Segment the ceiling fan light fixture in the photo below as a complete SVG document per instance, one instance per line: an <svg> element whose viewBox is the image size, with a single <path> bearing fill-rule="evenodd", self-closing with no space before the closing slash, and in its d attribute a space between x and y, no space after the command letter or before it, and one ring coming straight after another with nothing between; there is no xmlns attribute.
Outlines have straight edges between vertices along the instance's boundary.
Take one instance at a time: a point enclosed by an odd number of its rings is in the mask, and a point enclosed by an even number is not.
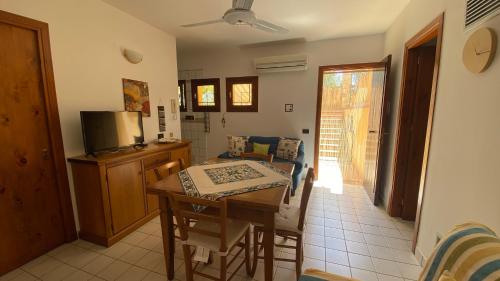
<svg viewBox="0 0 500 281"><path fill-rule="evenodd" d="M226 11L221 19L215 20L196 23L192 24L182 25L184 27L193 27L205 25L222 22L225 22L232 25L248 25L254 28L259 29L263 31L275 33L285 33L289 31L287 29L269 22L259 19L257 19L254 13L251 9L252 3L253 5L253 0L233 0L233 7Z"/></svg>

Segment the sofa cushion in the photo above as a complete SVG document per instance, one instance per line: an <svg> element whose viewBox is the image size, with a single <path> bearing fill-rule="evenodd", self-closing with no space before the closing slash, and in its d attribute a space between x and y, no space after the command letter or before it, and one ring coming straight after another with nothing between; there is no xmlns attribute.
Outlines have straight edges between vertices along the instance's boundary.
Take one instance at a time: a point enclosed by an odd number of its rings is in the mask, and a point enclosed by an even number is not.
<svg viewBox="0 0 500 281"><path fill-rule="evenodd" d="M270 145L269 152L271 154L275 154L277 149L280 138L281 137L269 137L255 136L251 136L248 138L248 142L253 143L265 144L269 144Z"/></svg>
<svg viewBox="0 0 500 281"><path fill-rule="evenodd" d="M253 148L252 152L257 154L268 155L270 146L270 144L267 144L253 143Z"/></svg>
<svg viewBox="0 0 500 281"><path fill-rule="evenodd" d="M456 227L441 240L436 247L427 262L420 276L419 280L426 281L437 281L447 270L447 275L458 281L493 280L500 280L500 240L492 230L485 226L477 223L467 223Z"/></svg>
<svg viewBox="0 0 500 281"><path fill-rule="evenodd" d="M242 136L227 136L228 144L228 150L229 154L233 157L239 157L243 151L244 152L245 152L246 146L248 139L248 137Z"/></svg>
<svg viewBox="0 0 500 281"><path fill-rule="evenodd" d="M298 156L298 152L301 141L302 140L294 139L289 139L284 138L280 139L276 153L276 157L284 159L291 161L295 161L295 160Z"/></svg>

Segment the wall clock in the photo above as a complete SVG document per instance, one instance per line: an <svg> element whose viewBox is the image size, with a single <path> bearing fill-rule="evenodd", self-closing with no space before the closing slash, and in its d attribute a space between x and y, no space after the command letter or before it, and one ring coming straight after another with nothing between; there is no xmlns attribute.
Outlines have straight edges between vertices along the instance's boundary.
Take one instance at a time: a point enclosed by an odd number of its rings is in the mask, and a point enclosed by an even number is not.
<svg viewBox="0 0 500 281"><path fill-rule="evenodd" d="M481 28L473 33L468 39L464 45L463 54L463 62L467 69L473 73L480 73L486 70L492 62L495 55L496 49L496 35L492 29L486 28Z"/></svg>

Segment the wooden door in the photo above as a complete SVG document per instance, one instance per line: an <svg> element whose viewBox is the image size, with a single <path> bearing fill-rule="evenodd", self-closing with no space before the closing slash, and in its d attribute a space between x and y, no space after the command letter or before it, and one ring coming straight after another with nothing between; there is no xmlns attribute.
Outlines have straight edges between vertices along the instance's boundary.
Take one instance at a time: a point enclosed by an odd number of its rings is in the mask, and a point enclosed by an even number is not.
<svg viewBox="0 0 500 281"><path fill-rule="evenodd" d="M383 89L371 98L367 141L366 148L363 185L372 201L376 206L380 201L380 193L382 190L383 180L381 176L385 167L381 164L385 162L387 139L390 129L388 125L390 115L389 104L390 96L389 98L388 84L389 80L392 56L388 55L382 62L384 63L384 78Z"/></svg>
<svg viewBox="0 0 500 281"><path fill-rule="evenodd" d="M402 143L407 156L401 172L402 176L400 184L403 188L402 212L401 217L406 220L415 220L422 167L428 118L434 70L436 46L429 47L421 47L409 50L409 57L413 57L409 62L408 67L414 77L409 77L410 81L409 86L414 88L408 92L410 92L408 103L405 104L406 114L406 122L408 130L405 130L404 137L406 141Z"/></svg>
<svg viewBox="0 0 500 281"><path fill-rule="evenodd" d="M145 216L146 214L145 190L143 185L142 168L141 161L138 160L111 167L107 169L107 176L109 192L109 197L112 213L112 225L113 233L117 233Z"/></svg>
<svg viewBox="0 0 500 281"><path fill-rule="evenodd" d="M68 241L76 239L76 232L70 198L56 100L50 54L48 26L44 23L0 11L0 153L1 157L0 166L0 275L29 261Z"/></svg>

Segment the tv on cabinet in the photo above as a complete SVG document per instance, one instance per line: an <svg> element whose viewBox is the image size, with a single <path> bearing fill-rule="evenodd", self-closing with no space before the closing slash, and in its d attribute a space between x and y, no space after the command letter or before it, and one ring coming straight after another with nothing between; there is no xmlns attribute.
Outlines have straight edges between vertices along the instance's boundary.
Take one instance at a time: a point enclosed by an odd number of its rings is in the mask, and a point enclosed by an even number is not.
<svg viewBox="0 0 500 281"><path fill-rule="evenodd" d="M132 146L142 145L144 141L144 137L142 119L142 114L139 110L130 112L124 111L113 112L109 111L80 111L85 151L88 154L93 154L97 152L110 151Z"/></svg>

